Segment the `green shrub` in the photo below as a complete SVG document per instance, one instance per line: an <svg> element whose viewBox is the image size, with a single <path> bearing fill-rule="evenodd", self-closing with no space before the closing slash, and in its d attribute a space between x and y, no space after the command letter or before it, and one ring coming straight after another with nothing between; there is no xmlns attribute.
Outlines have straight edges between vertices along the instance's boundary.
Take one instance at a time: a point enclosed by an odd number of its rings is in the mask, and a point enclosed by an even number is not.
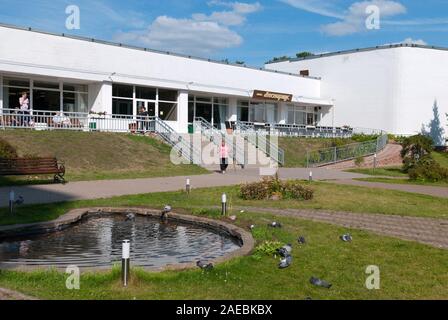
<svg viewBox="0 0 448 320"><path fill-rule="evenodd" d="M358 157L357 156L355 160L355 164L358 168L359 167L363 165L365 160L364 161L364 157L360 156L359 156Z"/></svg>
<svg viewBox="0 0 448 320"><path fill-rule="evenodd" d="M7 158L5 159L17 158L18 156L18 155L15 148L10 144L6 141L0 138L0 158Z"/></svg>
<svg viewBox="0 0 448 320"><path fill-rule="evenodd" d="M431 153L433 148L431 139L425 136L421 135L416 135L404 139L402 144L403 148L401 152L401 155L403 159L403 171L407 173L416 166L423 158Z"/></svg>
<svg viewBox="0 0 448 320"><path fill-rule="evenodd" d="M262 256L266 255L267 256L271 256L275 254L277 249L282 247L284 245L280 242L276 241L264 241L264 242L257 246L254 251L254 255L257 256Z"/></svg>
<svg viewBox="0 0 448 320"><path fill-rule="evenodd" d="M428 154L423 157L408 170L409 178L412 180L417 180L433 182L444 181L448 181L448 169L441 167L439 163L438 163Z"/></svg>
<svg viewBox="0 0 448 320"><path fill-rule="evenodd" d="M301 182L296 180L282 181L276 178L263 178L261 181L253 183L247 183L240 186L240 197L245 200L267 200L274 197L278 199L286 199L309 200L313 199L314 193L312 189L301 184Z"/></svg>

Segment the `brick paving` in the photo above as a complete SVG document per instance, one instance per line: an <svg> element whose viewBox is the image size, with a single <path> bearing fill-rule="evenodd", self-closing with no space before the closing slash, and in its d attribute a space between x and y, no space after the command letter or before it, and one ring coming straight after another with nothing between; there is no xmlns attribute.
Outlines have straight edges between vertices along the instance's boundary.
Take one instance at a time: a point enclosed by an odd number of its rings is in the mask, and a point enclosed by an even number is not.
<svg viewBox="0 0 448 320"><path fill-rule="evenodd" d="M268 213L276 215L299 218L318 222L322 222L349 228L365 230L378 234L406 240L414 241L432 246L438 248L448 249L448 219L423 218L419 217L407 217L395 215L373 214L369 214L342 212L333 212L308 210L288 209L259 208L253 207L238 207L238 210L243 210L251 212Z"/></svg>

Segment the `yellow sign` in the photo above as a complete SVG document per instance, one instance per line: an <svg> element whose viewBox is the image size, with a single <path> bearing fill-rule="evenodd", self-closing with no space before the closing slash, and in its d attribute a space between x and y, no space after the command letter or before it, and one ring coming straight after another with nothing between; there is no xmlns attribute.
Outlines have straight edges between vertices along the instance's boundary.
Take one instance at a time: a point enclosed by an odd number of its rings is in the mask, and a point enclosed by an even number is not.
<svg viewBox="0 0 448 320"><path fill-rule="evenodd" d="M293 96L292 94L280 93L267 91L255 90L253 96L254 99L273 100L273 101L286 102L292 102Z"/></svg>

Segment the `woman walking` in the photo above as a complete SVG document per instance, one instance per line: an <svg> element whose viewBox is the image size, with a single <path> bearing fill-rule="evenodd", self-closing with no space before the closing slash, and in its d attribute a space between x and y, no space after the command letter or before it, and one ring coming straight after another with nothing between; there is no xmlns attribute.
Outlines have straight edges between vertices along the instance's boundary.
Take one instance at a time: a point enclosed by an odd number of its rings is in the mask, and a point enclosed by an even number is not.
<svg viewBox="0 0 448 320"><path fill-rule="evenodd" d="M224 174L225 174L227 170L228 166L228 162L229 152L228 146L226 144L225 140L222 140L222 143L220 147L220 153L219 151L220 156L221 166L220 165L221 173Z"/></svg>

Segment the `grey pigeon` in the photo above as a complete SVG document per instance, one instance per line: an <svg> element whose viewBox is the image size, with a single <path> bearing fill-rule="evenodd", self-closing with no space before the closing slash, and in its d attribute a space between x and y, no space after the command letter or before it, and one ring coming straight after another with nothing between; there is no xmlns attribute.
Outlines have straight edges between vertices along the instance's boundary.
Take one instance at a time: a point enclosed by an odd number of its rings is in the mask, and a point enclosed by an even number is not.
<svg viewBox="0 0 448 320"><path fill-rule="evenodd" d="M209 271L213 269L214 267L212 263L208 263L204 261L197 261L196 265L201 269L207 271Z"/></svg>
<svg viewBox="0 0 448 320"><path fill-rule="evenodd" d="M167 205L166 205L162 211L161 214L161 220L166 221L168 218L168 212L169 214L172 210L171 206Z"/></svg>
<svg viewBox="0 0 448 320"><path fill-rule="evenodd" d="M329 283L323 280L313 277L311 277L310 282L312 284L316 286L317 286L329 289L332 287L332 284Z"/></svg>
<svg viewBox="0 0 448 320"><path fill-rule="evenodd" d="M299 244L306 244L306 240L303 236L299 236L298 241Z"/></svg>
<svg viewBox="0 0 448 320"><path fill-rule="evenodd" d="M136 215L132 213L128 213L126 216L125 222L126 221L134 221L136 216L134 216Z"/></svg>
<svg viewBox="0 0 448 320"><path fill-rule="evenodd" d="M19 197L15 202L16 205L20 205L24 203L24 199L23 196L19 196Z"/></svg>
<svg viewBox="0 0 448 320"><path fill-rule="evenodd" d="M280 256L285 258L291 255L292 251L292 245L290 244L288 244L280 248L276 249L276 251Z"/></svg>
<svg viewBox="0 0 448 320"><path fill-rule="evenodd" d="M249 226L249 229L252 230L255 228L255 224L254 226L253 224Z"/></svg>
<svg viewBox="0 0 448 320"><path fill-rule="evenodd" d="M292 256L289 255L287 256L283 259L280 262L278 267L280 268L278 269L283 269L287 268L291 265L292 261Z"/></svg>
<svg viewBox="0 0 448 320"><path fill-rule="evenodd" d="M345 242L352 242L352 236L350 234L346 234L341 236L340 235L340 239Z"/></svg>
<svg viewBox="0 0 448 320"><path fill-rule="evenodd" d="M276 228L282 228L282 225L280 223L273 221L275 222L273 222L270 224L268 224L269 227Z"/></svg>

